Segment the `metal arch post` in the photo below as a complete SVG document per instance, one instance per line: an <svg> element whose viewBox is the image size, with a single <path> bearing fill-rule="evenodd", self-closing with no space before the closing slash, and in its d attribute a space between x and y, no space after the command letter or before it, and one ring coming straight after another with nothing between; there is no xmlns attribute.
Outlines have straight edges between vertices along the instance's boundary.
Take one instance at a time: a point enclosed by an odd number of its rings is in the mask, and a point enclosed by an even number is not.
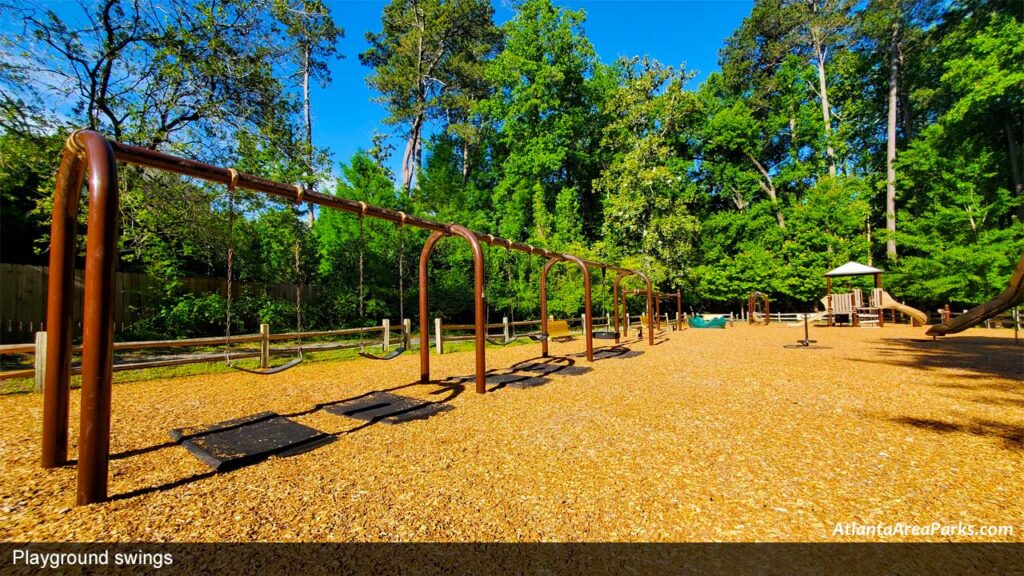
<svg viewBox="0 0 1024 576"><path fill-rule="evenodd" d="M614 281L613 288L613 303L614 329L616 336L615 343L620 344L620 301L619 294L621 281L632 273L621 271L617 275ZM621 300L622 309L625 308L625 296L623 293ZM624 330L628 331L630 327L626 326Z"/></svg>
<svg viewBox="0 0 1024 576"><path fill-rule="evenodd" d="M589 267L579 258L573 255L568 254L564 254L563 257L565 261L576 263L582 271L584 276L585 317L584 329L586 348L586 355L588 362L593 362L593 331L591 277Z"/></svg>
<svg viewBox="0 0 1024 576"><path fill-rule="evenodd" d="M74 260L77 216L81 188L84 180L86 159L73 134L67 141L57 176L52 215L47 310L47 362L43 391L43 418L41 463L43 468L54 468L67 463L69 409L68 404L71 355L71 330L73 307Z"/></svg>
<svg viewBox="0 0 1024 576"><path fill-rule="evenodd" d="M83 329L82 381L77 490L77 503L81 505L104 501L107 497L109 461L113 338L114 281L119 201L115 157L110 143L100 134L92 131L78 131L68 139L56 186L53 218L51 226L52 240L48 302L48 368L44 386L43 467L59 466L67 461L68 391L70 378L72 289L75 239L80 187L86 170L88 171L89 206L85 269L85 281Z"/></svg>
<svg viewBox="0 0 1024 576"><path fill-rule="evenodd" d="M474 233L461 225L452 224L447 227L448 232L436 231L430 236L422 249L419 268L420 348L421 382L426 383L430 381L429 336L429 322L428 265L430 257L438 241L449 235L461 236L470 244L474 259L474 293L475 357L476 365L475 388L477 393L485 393L486 389L485 311L483 298L484 276L484 257L479 241Z"/></svg>
<svg viewBox="0 0 1024 576"><path fill-rule="evenodd" d="M430 383L430 365L429 324L428 311L429 307L428 288L428 265L430 256L437 242L448 234L444 232L436 231L431 234L422 249L419 264L419 295L420 353L421 383Z"/></svg>
<svg viewBox="0 0 1024 576"><path fill-rule="evenodd" d="M649 345L654 345L654 322L652 313L653 305L653 293L651 281L645 273L637 271L636 274L644 280L646 286L647 302L648 332L648 337Z"/></svg>
<svg viewBox="0 0 1024 576"><path fill-rule="evenodd" d="M563 258L559 255L554 255L545 264L542 270L540 281L540 303L541 325L541 332L544 336L548 334L548 320L547 297L547 277L551 267ZM549 349L548 338L544 338L541 342L542 352L542 357L548 357L549 353Z"/></svg>
<svg viewBox="0 0 1024 576"><path fill-rule="evenodd" d="M578 265L582 271L584 276L585 306L586 321L584 327L584 332L586 343L586 355L588 361L593 361L593 343L591 293L591 280L589 268L583 260L573 255L567 254L560 254L552 257L546 262L542 272L540 284L542 328L543 333L547 334L547 276L551 268L557 263L563 261L572 262ZM548 344L546 340L542 342L542 357L548 357Z"/></svg>

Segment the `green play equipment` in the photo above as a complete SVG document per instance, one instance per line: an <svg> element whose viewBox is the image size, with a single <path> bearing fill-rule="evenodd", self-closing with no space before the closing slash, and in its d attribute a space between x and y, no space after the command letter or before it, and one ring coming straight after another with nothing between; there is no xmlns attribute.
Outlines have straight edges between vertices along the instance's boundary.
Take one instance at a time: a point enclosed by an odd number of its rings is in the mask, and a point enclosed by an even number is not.
<svg viewBox="0 0 1024 576"><path fill-rule="evenodd" d="M688 319L688 325L692 328L700 329L701 328L716 328L723 329L726 327L728 320L724 317L717 317L707 320L700 316L693 316Z"/></svg>

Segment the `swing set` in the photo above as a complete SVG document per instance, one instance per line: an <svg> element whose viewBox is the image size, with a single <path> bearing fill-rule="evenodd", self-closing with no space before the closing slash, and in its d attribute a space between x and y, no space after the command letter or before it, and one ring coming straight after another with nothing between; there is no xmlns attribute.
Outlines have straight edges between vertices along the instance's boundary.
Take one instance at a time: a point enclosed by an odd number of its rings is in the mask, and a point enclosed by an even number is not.
<svg viewBox="0 0 1024 576"><path fill-rule="evenodd" d="M588 361L593 361L590 267L618 272L615 288L624 276L637 275L645 281L649 311L652 307L652 288L649 279L640 272L600 262L594 262L473 231L456 223L446 224L256 176L109 140L96 131L78 130L67 139L56 178L52 215L46 327L48 332L43 402L42 467L51 469L68 463L69 398L72 350L72 322L75 254L81 191L88 175L88 202L82 330L80 421L77 467L77 503L81 505L107 500L112 401L114 276L117 260L118 217L120 205L117 161L229 186L230 193L243 189L284 199L297 205L307 203L433 232L421 250L419 271L420 381L430 383L429 311L428 262L437 242L455 236L464 239L472 248L474 264L475 391L486 392L486 336L484 296L484 257L480 244L497 245L547 259L540 277L541 333L542 354L548 356L546 287L547 273L554 264L570 261L583 271L586 315L584 328ZM281 366L254 371L262 375L280 373L302 362L301 344L297 356ZM301 285L296 295L296 325L301 328ZM375 359L387 360L401 353L397 351ZM654 345L653 329L649 330L649 344ZM653 328L653 315L647 317Z"/></svg>

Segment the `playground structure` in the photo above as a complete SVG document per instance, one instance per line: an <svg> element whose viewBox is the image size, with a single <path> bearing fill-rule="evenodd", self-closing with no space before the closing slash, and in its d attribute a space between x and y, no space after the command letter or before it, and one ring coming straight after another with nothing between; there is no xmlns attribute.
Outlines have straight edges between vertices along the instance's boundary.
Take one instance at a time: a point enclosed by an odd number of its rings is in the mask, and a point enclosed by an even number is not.
<svg viewBox="0 0 1024 576"><path fill-rule="evenodd" d="M827 293L821 301L825 307L825 312L812 320L819 319L826 319L829 326L836 326L837 317L843 317L851 326L870 325L884 326L884 310L898 311L910 317L915 326L921 326L927 323L927 316L924 312L898 302L882 289L881 270L852 261L825 273ZM855 289L848 293L832 293L832 279L838 277L873 275L875 287L865 303L861 289Z"/></svg>
<svg viewBox="0 0 1024 576"><path fill-rule="evenodd" d="M662 317L660 304L662 300L674 299L676 303L676 330L681 329L681 324L683 320L681 291L672 292L653 291L655 312L653 324L656 329L660 329L662 320L664 320L671 330L672 324L668 311ZM624 307L626 295L641 295L647 293L642 289L634 289L628 290L622 289L620 292ZM641 327L649 322L647 319L649 315L641 315ZM625 332L628 332L630 326L625 326Z"/></svg>
<svg viewBox="0 0 1024 576"><path fill-rule="evenodd" d="M688 318L688 324L691 328L700 329L725 329L728 323L728 319L723 316L718 316L706 319L702 316L696 315Z"/></svg>
<svg viewBox="0 0 1024 576"><path fill-rule="evenodd" d="M748 306L747 310L748 316L748 323L752 325L758 324L769 325L771 320L770 303L768 296L762 292L754 291L748 296Z"/></svg>
<svg viewBox="0 0 1024 576"><path fill-rule="evenodd" d="M957 333L982 322L1007 310L1024 303L1024 254L1022 254L1011 277L1006 289L995 298L971 309L965 313L940 324L931 326L926 334L934 337Z"/></svg>
<svg viewBox="0 0 1024 576"><path fill-rule="evenodd" d="M436 243L450 236L460 236L472 247L474 262L475 389L480 394L486 392L486 328L484 300L484 259L481 243L547 258L540 280L542 334L547 330L546 279L551 266L566 261L577 265L583 274L586 312L584 329L587 361L593 361L593 339L590 268L618 271L616 289L623 278L640 276L646 287L650 345L654 345L653 290L650 281L642 272L580 258L473 231L458 224L445 224L244 173L109 140L97 132L82 129L68 137L56 178L51 228L43 418L42 467L51 469L68 463L68 429L72 342L73 287L80 191L88 174L88 231L86 239L79 446L77 464L77 504L82 505L106 500L110 449L113 357L113 314L119 207L117 161L271 195L299 204L308 203L430 231L420 257L420 382L430 382L430 363L428 342L429 326L428 263ZM547 339L541 340L542 354L548 356Z"/></svg>

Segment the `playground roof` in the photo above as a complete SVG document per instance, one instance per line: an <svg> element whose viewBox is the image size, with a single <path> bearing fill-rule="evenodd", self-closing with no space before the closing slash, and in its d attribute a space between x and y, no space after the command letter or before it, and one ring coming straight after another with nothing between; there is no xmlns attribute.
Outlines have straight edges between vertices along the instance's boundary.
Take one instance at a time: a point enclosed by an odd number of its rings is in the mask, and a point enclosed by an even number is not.
<svg viewBox="0 0 1024 576"><path fill-rule="evenodd" d="M827 277L847 276L868 275L879 274L885 271L861 264L857 262L851 261L824 274Z"/></svg>

